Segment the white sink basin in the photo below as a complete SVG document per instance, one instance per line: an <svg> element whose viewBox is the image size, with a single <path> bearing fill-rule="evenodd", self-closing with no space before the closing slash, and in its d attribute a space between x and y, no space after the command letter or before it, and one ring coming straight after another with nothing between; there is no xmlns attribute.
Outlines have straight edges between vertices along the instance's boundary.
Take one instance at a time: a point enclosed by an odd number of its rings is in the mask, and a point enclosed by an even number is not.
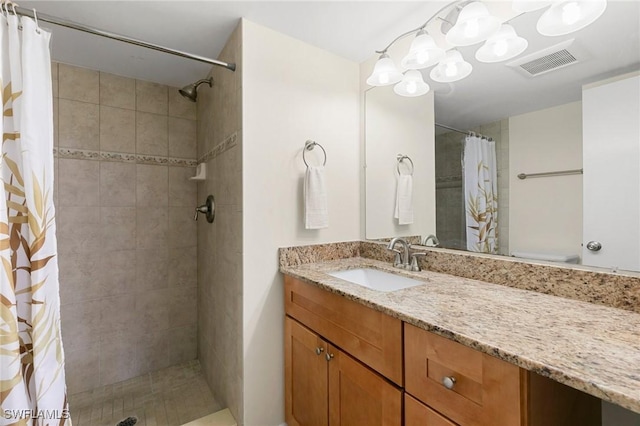
<svg viewBox="0 0 640 426"><path fill-rule="evenodd" d="M379 291L388 292L394 291L424 284L424 282L386 272L369 268L362 268L331 272L327 274L371 289Z"/></svg>

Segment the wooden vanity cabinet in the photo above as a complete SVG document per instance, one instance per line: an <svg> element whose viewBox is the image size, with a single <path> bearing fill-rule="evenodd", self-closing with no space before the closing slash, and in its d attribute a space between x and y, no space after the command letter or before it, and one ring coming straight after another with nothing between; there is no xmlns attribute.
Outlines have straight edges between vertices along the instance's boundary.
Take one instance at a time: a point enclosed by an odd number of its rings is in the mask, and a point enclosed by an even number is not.
<svg viewBox="0 0 640 426"><path fill-rule="evenodd" d="M600 401L596 398L518 367L512 364L405 323L405 390L408 395L405 400L407 414L405 426L443 425L482 426L594 426L601 424Z"/></svg>
<svg viewBox="0 0 640 426"><path fill-rule="evenodd" d="M330 425L402 426L403 393L401 387L395 384L395 379L402 384L402 322L372 309L285 275L285 307L287 315L285 321L285 416L288 425L315 426Z"/></svg>

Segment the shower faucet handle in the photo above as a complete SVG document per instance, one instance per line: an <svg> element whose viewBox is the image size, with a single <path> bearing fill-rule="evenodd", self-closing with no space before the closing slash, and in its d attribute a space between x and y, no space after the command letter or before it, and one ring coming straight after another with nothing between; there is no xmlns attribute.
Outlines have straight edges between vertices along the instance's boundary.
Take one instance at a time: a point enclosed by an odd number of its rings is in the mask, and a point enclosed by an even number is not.
<svg viewBox="0 0 640 426"><path fill-rule="evenodd" d="M206 215L207 222L212 223L215 217L215 204L213 195L209 195L206 200L206 203L202 205L195 208L195 212L194 219L196 222L198 219L198 213L202 213Z"/></svg>

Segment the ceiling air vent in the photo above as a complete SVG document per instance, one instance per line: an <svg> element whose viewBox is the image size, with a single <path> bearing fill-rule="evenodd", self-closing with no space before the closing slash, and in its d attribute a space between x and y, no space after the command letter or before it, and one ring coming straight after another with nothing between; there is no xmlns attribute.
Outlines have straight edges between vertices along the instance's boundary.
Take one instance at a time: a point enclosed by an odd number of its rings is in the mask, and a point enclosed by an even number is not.
<svg viewBox="0 0 640 426"><path fill-rule="evenodd" d="M561 43L520 58L507 64L509 66L513 67L528 77L533 77L553 71L579 62L584 59L584 54L580 53L576 46L571 46L575 39L571 39Z"/></svg>

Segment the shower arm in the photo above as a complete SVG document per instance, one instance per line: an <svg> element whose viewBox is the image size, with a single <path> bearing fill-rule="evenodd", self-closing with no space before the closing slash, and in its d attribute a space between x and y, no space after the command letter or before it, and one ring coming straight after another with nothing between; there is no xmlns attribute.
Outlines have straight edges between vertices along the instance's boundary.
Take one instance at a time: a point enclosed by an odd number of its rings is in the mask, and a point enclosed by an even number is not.
<svg viewBox="0 0 640 426"><path fill-rule="evenodd" d="M107 38L150 49L209 64L224 67L234 72L237 64L220 61L206 57L169 48L122 35L99 29L71 21L45 14L36 12L37 20L92 34ZM14 11L19 15L27 16L35 19L33 10L15 6L8 9Z"/></svg>

